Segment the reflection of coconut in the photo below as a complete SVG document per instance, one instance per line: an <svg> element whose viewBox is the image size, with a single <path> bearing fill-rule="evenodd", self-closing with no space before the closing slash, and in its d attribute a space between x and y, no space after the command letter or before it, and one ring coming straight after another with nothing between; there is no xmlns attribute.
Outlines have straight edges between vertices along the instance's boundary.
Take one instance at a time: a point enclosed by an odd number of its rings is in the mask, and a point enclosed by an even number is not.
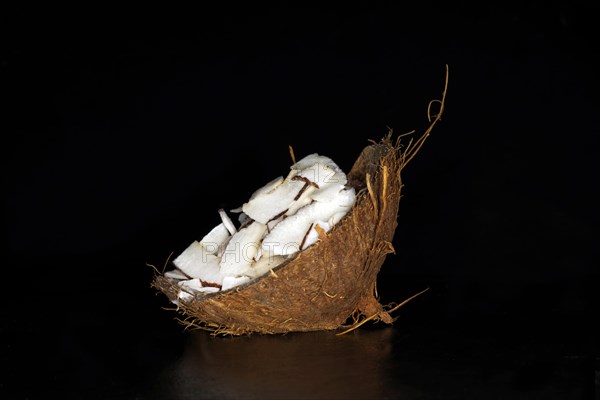
<svg viewBox="0 0 600 400"><path fill-rule="evenodd" d="M351 210L338 221L330 221L327 233L324 224L311 234L316 243L292 254L276 249L274 265L261 265L264 271L271 271L260 275L222 278L220 285L198 285L190 291L193 295L183 296L176 277L158 275L151 285L167 295L185 317L184 322L188 325L228 334L265 333L283 333L297 331L331 330L341 328L349 317L378 320L388 323L393 321L388 311L379 303L376 288L376 277L388 253L394 252L391 242L395 231L401 188L401 171L418 151L441 115L441 110L423 136L405 146L388 135L379 142L365 147L347 176L347 184L357 195ZM282 187L283 180L277 179L255 193L243 211L253 217L251 222L231 237L233 238L246 228L255 239L268 230L267 224L285 214L287 208L303 195ZM302 218L303 206L293 215L279 222L271 233L275 233L278 226L289 224L289 229L280 229L284 238L287 233L295 234L291 218L297 218L297 223L306 225L311 218ZM259 202L266 194L281 190L276 208L270 210ZM224 229L219 226L209 233L217 240L225 236L228 223L223 219ZM310 185L302 179L290 180L306 191ZM248 268L221 262L221 268L241 269ZM307 157L306 163L315 165L314 160ZM339 186L329 190L339 192L343 187Z"/></svg>
<svg viewBox="0 0 600 400"><path fill-rule="evenodd" d="M158 398L251 399L378 399L397 398L399 393L415 398L417 394L415 388L402 384L405 367L415 367L406 361L399 362L395 356L393 343L398 342L398 331L390 329L361 330L353 335L337 337L327 332L314 332L292 335L215 338L205 332L194 332L187 336L185 346L180 358L170 366L154 381L158 385L154 392Z"/></svg>

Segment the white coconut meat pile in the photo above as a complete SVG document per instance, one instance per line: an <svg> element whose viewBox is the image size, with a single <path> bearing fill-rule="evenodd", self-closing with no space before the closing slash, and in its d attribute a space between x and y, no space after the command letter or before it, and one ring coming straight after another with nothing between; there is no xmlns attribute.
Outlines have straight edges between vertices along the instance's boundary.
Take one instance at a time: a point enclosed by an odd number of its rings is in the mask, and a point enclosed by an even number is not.
<svg viewBox="0 0 600 400"><path fill-rule="evenodd" d="M311 154L292 165L286 178L278 177L254 192L246 203L230 212L238 213L238 228L224 210L218 210L222 221L199 241L195 241L173 260L174 270L166 272L165 276L176 282L180 288L179 299L186 301L198 295L223 291L248 282L267 273L290 257L316 243L350 210L355 201L356 194L354 189L346 186L348 177L330 158L316 154Z"/></svg>

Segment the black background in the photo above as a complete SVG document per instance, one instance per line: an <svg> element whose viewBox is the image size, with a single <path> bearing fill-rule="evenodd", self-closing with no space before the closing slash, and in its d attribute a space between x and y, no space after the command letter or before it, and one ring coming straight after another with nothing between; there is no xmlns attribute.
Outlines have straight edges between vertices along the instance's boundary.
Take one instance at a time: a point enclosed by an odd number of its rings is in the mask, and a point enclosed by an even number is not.
<svg viewBox="0 0 600 400"><path fill-rule="evenodd" d="M2 51L3 211L6 251L3 255L2 366L0 389L10 398L32 398L54 394L76 398L181 398L277 396L265 388L302 380L306 385L289 392L289 397L346 398L352 367L333 363L339 374L320 381L308 371L330 359L364 362L343 357L372 345L391 370L363 379L365 388L379 380L387 382L381 398L590 398L598 382L597 339L598 232L598 128L599 50L593 36L599 8L591 2L553 2L476 5L424 3L410 9L381 4L342 10L282 6L244 10L228 6L152 16L97 10L76 12L76 18L5 14ZM218 208L237 208L258 186L289 169L288 145L292 145L298 158L314 152L330 156L346 171L369 140L383 137L390 126L396 134L426 129L428 101L441 98L447 65L450 73L444 116L423 149L404 171L404 190L394 244L398 254L387 259L378 278L382 301L399 301L428 286L431 290L401 310L394 328L366 327L343 346L322 334L290 335L283 338L210 339L182 330L166 300L149 287L153 264L160 269L170 254L179 252L219 222ZM191 388L172 383L191 379L172 366L187 355L233 347L217 356L266 373L239 392L220 393L216 383L202 375L209 363L199 364L196 377L205 381ZM258 353L290 358L289 347L315 358L297 363L299 369L279 370L262 359L250 362ZM268 377L279 372L290 379L277 381Z"/></svg>

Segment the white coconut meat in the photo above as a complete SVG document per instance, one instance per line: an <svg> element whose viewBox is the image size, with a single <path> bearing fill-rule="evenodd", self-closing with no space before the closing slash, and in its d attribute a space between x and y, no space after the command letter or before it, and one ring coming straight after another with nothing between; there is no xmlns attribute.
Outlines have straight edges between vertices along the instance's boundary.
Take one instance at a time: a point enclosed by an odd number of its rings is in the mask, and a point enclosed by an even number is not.
<svg viewBox="0 0 600 400"><path fill-rule="evenodd" d="M293 202L285 213L284 215L287 216L293 215L301 208L309 204L314 200L312 196L314 192L318 190L316 187L310 184L306 184L306 186L304 190L298 199Z"/></svg>
<svg viewBox="0 0 600 400"><path fill-rule="evenodd" d="M285 257L281 256L265 255L253 264L252 264L251 268L247 271L245 275L251 278L256 278L261 276L270 271L285 261L286 259Z"/></svg>
<svg viewBox="0 0 600 400"><path fill-rule="evenodd" d="M273 191L279 186L283 183L284 180L282 176L280 176L271 181L262 187L258 189L251 195L250 200L252 200L259 195L271 193Z"/></svg>
<svg viewBox="0 0 600 400"><path fill-rule="evenodd" d="M331 225L327 222L323 221L317 221L313 223L303 239L302 248L299 250L303 250L320 240L322 235L327 232L331 229Z"/></svg>
<svg viewBox="0 0 600 400"><path fill-rule="evenodd" d="M221 223L211 230L208 234L204 236L200 243L209 254L218 254L220 249L226 244L230 237L230 231L226 227L224 223Z"/></svg>
<svg viewBox="0 0 600 400"><path fill-rule="evenodd" d="M332 166L327 164L317 163L301 171L299 171L296 177L304 177L314 184L319 188L335 183L345 185L347 180L344 173L338 173L341 172L337 166Z"/></svg>
<svg viewBox="0 0 600 400"><path fill-rule="evenodd" d="M204 283L199 279L191 279L189 280L182 281L178 283L178 286L184 291L191 294L199 292L200 293L212 293L220 291L220 287L208 286L204 286Z"/></svg>
<svg viewBox="0 0 600 400"><path fill-rule="evenodd" d="M303 246L303 242L312 224L316 221L327 221L335 215L343 215L349 211L353 204L355 199L355 190L353 188L340 191L334 200L326 202L314 202L302 208L295 214L286 218L274 227L272 231L264 237L262 247L276 255L290 255L300 250Z"/></svg>
<svg viewBox="0 0 600 400"><path fill-rule="evenodd" d="M165 272L164 275L165 277L177 280L185 280L190 278L186 275L180 270L176 268L175 270Z"/></svg>
<svg viewBox="0 0 600 400"><path fill-rule="evenodd" d="M234 224L226 213L224 209L220 209L218 212L222 220L223 225L224 225L231 235L234 235L237 231Z"/></svg>
<svg viewBox="0 0 600 400"><path fill-rule="evenodd" d="M275 219L270 220L266 225L267 225L267 232L269 232L274 229L275 226L285 218L288 216L284 214L284 215L281 216Z"/></svg>
<svg viewBox="0 0 600 400"><path fill-rule="evenodd" d="M248 215L242 212L241 212L239 216L238 217L238 222L240 223L240 227L246 225L246 224L251 222L252 220Z"/></svg>
<svg viewBox="0 0 600 400"><path fill-rule="evenodd" d="M223 253L220 263L220 274L227 276L233 276L242 275L251 268L251 264L254 262L259 250L263 236L267 229L266 225L253 221L245 227L239 230L229 241Z"/></svg>
<svg viewBox="0 0 600 400"><path fill-rule="evenodd" d="M224 291L243 284L248 282L252 279L251 278L247 276L238 276L240 277L233 276L229 276L224 279L222 289L220 290Z"/></svg>
<svg viewBox="0 0 600 400"><path fill-rule="evenodd" d="M287 260L289 255L305 249L323 239L325 233L332 229L351 208L356 198L354 189L346 188L347 178L343 171L329 158L315 153L307 156L291 166L287 178L278 177L255 191L246 203L230 212L239 213L237 228L223 209L218 210L222 222L214 228L199 242L194 242L172 262L177 268L164 275L179 282L180 292L176 304L179 300L187 301L199 294L228 290L262 276Z"/></svg>
<svg viewBox="0 0 600 400"><path fill-rule="evenodd" d="M345 174L341 171L337 171L330 175L325 178L325 182L322 182L318 189L315 190L311 195L311 199L318 201L332 201L338 196L341 191L345 189L347 183L347 179Z"/></svg>
<svg viewBox="0 0 600 400"><path fill-rule="evenodd" d="M262 224L267 224L271 220L275 219L284 214L290 207L294 201L298 199L305 185L304 181L286 180L272 191L261 193L257 195L242 206L243 212L256 221Z"/></svg>
<svg viewBox="0 0 600 400"><path fill-rule="evenodd" d="M172 263L187 276L193 278L197 278L210 284L220 285L222 284L223 276L220 272L220 258L217 256L206 251L205 247L200 243L195 241L178 256Z"/></svg>
<svg viewBox="0 0 600 400"><path fill-rule="evenodd" d="M280 176L281 177L276 178L262 187L256 190L251 196L248 203L252 202L256 197L268 195L271 193L284 182L284 178ZM254 216L258 215L263 211L254 211L255 204L250 205L246 205L247 203L242 206L231 210L231 212L240 213L238 220L241 226L256 218L250 216L243 210L252 210ZM270 218L265 221L265 218L261 218L261 222L266 224L271 218ZM255 202L259 205L260 205L260 202Z"/></svg>

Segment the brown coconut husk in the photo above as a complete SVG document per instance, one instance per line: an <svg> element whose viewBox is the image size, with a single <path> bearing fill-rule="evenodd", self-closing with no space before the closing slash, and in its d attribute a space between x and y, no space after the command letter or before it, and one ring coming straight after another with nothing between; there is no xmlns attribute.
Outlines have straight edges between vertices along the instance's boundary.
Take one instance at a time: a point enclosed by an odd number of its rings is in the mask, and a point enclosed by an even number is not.
<svg viewBox="0 0 600 400"><path fill-rule="evenodd" d="M406 146L402 144L402 139L412 134L401 135L394 139L391 130L384 138L364 148L348 175L348 182L357 190L357 198L352 210L319 241L277 267L273 271L250 282L226 291L209 294L199 294L190 301L180 301L176 309L184 318L179 321L189 327L205 329L215 333L237 335L253 333L276 334L295 332L325 330L340 330L345 333L371 320L391 324L394 320L390 314L418 294L397 305L380 305L376 284L376 278L388 254L395 253L392 242L397 223L397 218L402 186L401 171L417 153L442 115L448 80L447 74L442 100L432 101L428 107L429 127L417 140L409 140ZM177 300L179 288L175 282L157 273L151 284L171 300ZM439 112L433 118L430 113L431 104L439 102ZM350 319L354 322L349 326L344 324Z"/></svg>

